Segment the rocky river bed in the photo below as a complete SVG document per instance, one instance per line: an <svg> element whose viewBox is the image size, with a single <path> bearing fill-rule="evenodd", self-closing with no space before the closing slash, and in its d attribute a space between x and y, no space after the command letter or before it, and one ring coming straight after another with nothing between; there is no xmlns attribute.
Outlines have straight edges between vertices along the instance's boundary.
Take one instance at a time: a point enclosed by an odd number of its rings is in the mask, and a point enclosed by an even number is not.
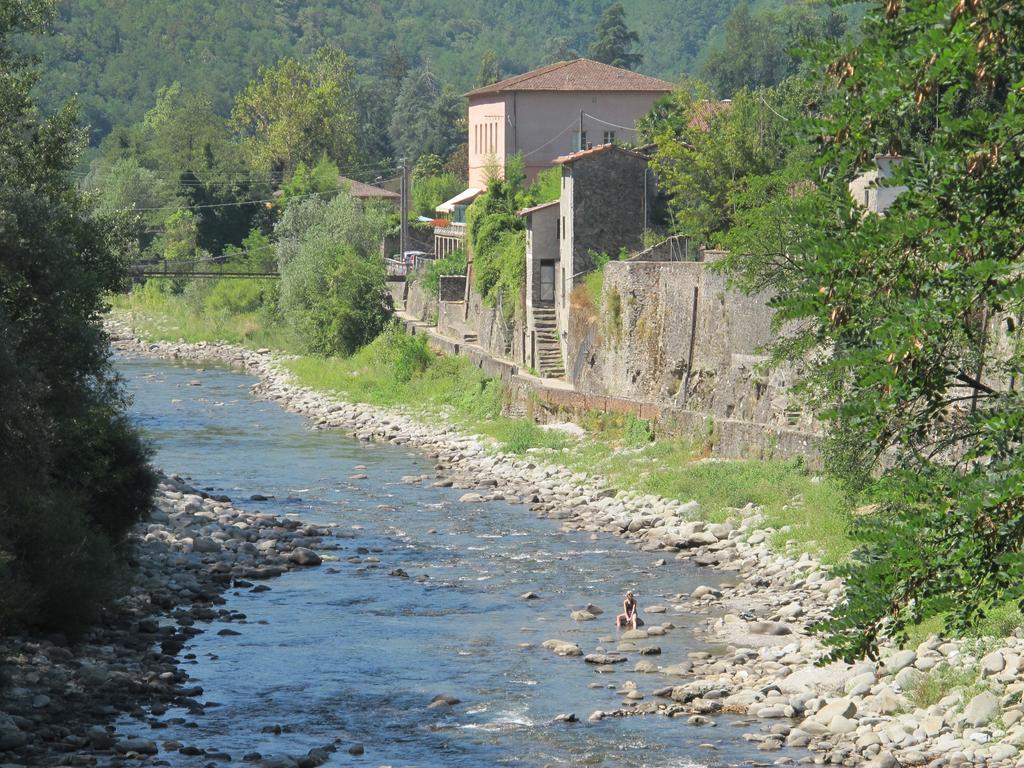
<svg viewBox="0 0 1024 768"><path fill-rule="evenodd" d="M754 508L738 509L724 525L703 524L696 505L622 492L563 468L494 453L477 438L371 407L343 402L294 386L273 355L223 345L147 344L123 334L117 345L124 353L198 362L218 361L257 376L256 394L308 418L318 430L340 430L366 443L407 447L426 459L397 481L411 489L448 491L457 505L476 511L523 504L542 520L553 521L576 546L614 534L640 550L634 581L647 624L641 631L616 632L609 618L618 607L607 587L577 594L562 616L538 615L518 648L552 677L584 670L593 677L587 699L551 690L545 695L566 709L546 713L565 731L613 722L644 723L609 739L649 744L684 740L689 746L628 763L635 750L613 755L617 764L660 765L809 762L854 765L1018 765L1017 746L1024 743L1019 673L1024 646L1013 638L979 647L933 640L912 651L887 650L881 662L817 667L823 648L806 628L842 599L843 585L813 558L783 558L768 546L769 531ZM172 765L201 765L229 758L283 765L366 759L379 746L361 741L368 725L316 741L326 728L302 741L303 751L271 758L265 748L246 751L244 738L227 750L193 746L184 739L231 706L205 701L181 663L198 663L206 644L260 620L260 601L240 612L230 594L255 596L268 578L288 570L325 572L343 563L359 571L380 570L394 583L428 583L437 576L414 572L408 553L387 558L395 537L356 544L361 532L324 517L244 511L221 497L170 477L162 487L155 518L139 530L141 578L113 617L73 654L58 640L21 641L7 650L17 660L0 718L0 764L51 765L143 760ZM489 728L520 727L513 715L504 724L482 714L492 702L458 700L462 694L434 680L434 690L421 690L417 706L454 719L431 721L431 737L464 727L487 734ZM553 764L603 764L590 752L558 743L545 752ZM922 683L953 679L936 671L952 670L975 681L922 702ZM122 710L171 738L135 733L123 719L114 730L94 724ZM515 611L550 603L551 596L524 578ZM446 744L452 759L437 764L487 764ZM266 745L289 724L267 723ZM357 485L369 478L355 464L347 482ZM512 545L487 557L518 557ZM394 765L436 764L424 757L422 762L394 759ZM210 621L227 626L197 633Z"/></svg>

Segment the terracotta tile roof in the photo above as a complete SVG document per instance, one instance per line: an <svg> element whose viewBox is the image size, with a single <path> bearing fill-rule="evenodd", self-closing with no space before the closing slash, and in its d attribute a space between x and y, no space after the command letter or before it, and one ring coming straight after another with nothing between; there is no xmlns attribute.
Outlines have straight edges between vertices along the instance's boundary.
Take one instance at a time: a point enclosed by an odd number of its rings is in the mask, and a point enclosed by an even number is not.
<svg viewBox="0 0 1024 768"><path fill-rule="evenodd" d="M581 58L550 65L508 78L499 82L470 91L465 96L473 96L511 91L631 91L670 92L675 88L672 83L635 72L586 59Z"/></svg>
<svg viewBox="0 0 1024 768"><path fill-rule="evenodd" d="M353 197L365 199L368 198L373 198L396 201L401 199L400 195L385 189L341 176L339 179L340 185L347 187L349 192Z"/></svg>
<svg viewBox="0 0 1024 768"><path fill-rule="evenodd" d="M555 158L552 162L555 164L570 164L580 159L608 152L613 150L619 152L640 158L646 161L650 159L648 155L642 152L618 146L614 144L608 143Z"/></svg>
<svg viewBox="0 0 1024 768"><path fill-rule="evenodd" d="M555 200L540 204L517 211L517 215L522 216L528 215L545 208L559 204L561 200L557 199Z"/></svg>

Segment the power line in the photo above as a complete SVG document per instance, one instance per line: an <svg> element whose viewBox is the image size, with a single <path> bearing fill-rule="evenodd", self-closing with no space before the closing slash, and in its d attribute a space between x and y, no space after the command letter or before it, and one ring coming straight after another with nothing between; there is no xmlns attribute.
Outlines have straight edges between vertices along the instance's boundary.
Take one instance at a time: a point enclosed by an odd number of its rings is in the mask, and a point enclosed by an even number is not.
<svg viewBox="0 0 1024 768"><path fill-rule="evenodd" d="M634 132L638 131L635 126L631 127L617 124L604 120L588 113L584 112L584 116L603 124L612 127Z"/></svg>
<svg viewBox="0 0 1024 768"><path fill-rule="evenodd" d="M778 117L788 122L789 118L782 115L771 106L764 98L759 92L758 97L764 105Z"/></svg>
<svg viewBox="0 0 1024 768"><path fill-rule="evenodd" d="M523 158L528 157L538 152L551 144L567 132L577 126L575 121L574 121L548 141L528 153L523 154Z"/></svg>

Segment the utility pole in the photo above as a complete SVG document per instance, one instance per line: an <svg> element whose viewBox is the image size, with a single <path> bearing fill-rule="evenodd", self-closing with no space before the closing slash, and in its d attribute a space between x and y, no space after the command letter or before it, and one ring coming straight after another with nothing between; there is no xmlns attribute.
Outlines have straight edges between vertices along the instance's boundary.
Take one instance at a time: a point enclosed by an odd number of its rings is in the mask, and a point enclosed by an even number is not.
<svg viewBox="0 0 1024 768"><path fill-rule="evenodd" d="M400 229L400 258L404 265L406 258L406 252L408 249L408 214L409 180L404 156L401 160L401 205L400 218L401 222Z"/></svg>

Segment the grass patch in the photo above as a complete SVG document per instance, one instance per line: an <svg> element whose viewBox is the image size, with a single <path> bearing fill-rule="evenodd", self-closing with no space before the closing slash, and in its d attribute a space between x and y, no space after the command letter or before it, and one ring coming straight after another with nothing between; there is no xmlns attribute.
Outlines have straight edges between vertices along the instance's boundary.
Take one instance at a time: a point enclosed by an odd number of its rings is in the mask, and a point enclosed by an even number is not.
<svg viewBox="0 0 1024 768"><path fill-rule="evenodd" d="M940 664L922 675L919 681L909 687L904 693L915 708L926 708L934 705L947 696L956 691L961 691L964 703L989 688L979 677L978 669L972 666L964 667L954 667L947 664Z"/></svg>
<svg viewBox="0 0 1024 768"><path fill-rule="evenodd" d="M236 314L196 312L183 295L138 289L130 293L112 296L110 302L115 315L121 315L135 330L138 335L153 341L184 341L190 343L205 341L224 341L252 348L266 347L290 351L295 345L286 330L271 321L265 311L255 311Z"/></svg>
<svg viewBox="0 0 1024 768"><path fill-rule="evenodd" d="M817 555L828 565L845 562L854 546L847 532L851 503L837 482L812 476L798 460L706 460L701 458L702 448L698 443L682 440L663 440L632 449L614 449L611 443L600 438L594 442L575 450L567 462L576 469L602 475L613 486L682 501L697 500L701 505L703 518L716 522L724 521L737 509L751 503L762 508L766 524L779 530L771 543L783 550L790 541L797 553L807 551Z"/></svg>
<svg viewBox="0 0 1024 768"><path fill-rule="evenodd" d="M971 638L1004 638L1013 635L1015 631L1024 626L1024 616L1016 602L1010 601L988 608L979 623L968 631L964 637ZM908 628L906 648L915 648L931 635L950 636L945 630L946 615L937 615L929 618L921 623Z"/></svg>

